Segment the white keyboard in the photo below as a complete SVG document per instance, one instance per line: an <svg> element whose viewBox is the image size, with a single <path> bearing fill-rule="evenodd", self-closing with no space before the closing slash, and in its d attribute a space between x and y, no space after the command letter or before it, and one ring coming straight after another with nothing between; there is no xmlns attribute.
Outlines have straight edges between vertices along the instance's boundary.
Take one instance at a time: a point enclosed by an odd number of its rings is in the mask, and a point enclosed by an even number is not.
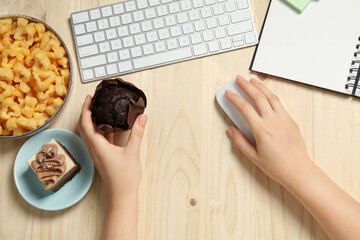
<svg viewBox="0 0 360 240"><path fill-rule="evenodd" d="M200 57L224 52L257 44L258 40L249 1L244 0L129 0L118 3L82 11L71 14L71 22L82 81L87 82L124 74Z"/></svg>

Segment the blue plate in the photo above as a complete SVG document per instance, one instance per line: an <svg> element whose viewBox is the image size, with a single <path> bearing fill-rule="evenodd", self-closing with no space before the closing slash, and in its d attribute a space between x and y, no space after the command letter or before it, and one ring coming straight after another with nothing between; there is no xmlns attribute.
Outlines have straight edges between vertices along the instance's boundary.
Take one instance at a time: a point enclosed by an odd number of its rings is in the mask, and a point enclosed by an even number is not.
<svg viewBox="0 0 360 240"><path fill-rule="evenodd" d="M30 204L35 207L43 210L54 211L65 209L75 204L82 199L91 187L94 175L94 166L87 149L81 138L76 134L70 131L63 129L48 129L32 137L26 141L17 154L13 171L15 183L18 190L22 197ZM60 142L70 153L79 164L81 168L80 172L70 181L63 186L60 190L54 193L44 189L43 183L38 180L35 174L25 161L39 150L42 145L50 141L53 138Z"/></svg>

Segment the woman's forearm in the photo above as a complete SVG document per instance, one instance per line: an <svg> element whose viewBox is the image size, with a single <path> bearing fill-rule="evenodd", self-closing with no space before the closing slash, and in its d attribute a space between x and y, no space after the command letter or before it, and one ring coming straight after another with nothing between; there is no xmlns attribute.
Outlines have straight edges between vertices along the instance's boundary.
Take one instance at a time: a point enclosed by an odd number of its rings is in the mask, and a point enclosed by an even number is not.
<svg viewBox="0 0 360 240"><path fill-rule="evenodd" d="M137 240L138 228L137 229L138 217L138 194L134 193L127 196L116 197L112 197L109 202L109 206L107 214L107 218L104 231L104 235L103 240Z"/></svg>
<svg viewBox="0 0 360 240"><path fill-rule="evenodd" d="M329 236L332 239L339 239L343 240L350 239L360 239L360 204L332 181L323 171L314 164L314 165L302 171L299 171L285 186L305 207L318 222Z"/></svg>

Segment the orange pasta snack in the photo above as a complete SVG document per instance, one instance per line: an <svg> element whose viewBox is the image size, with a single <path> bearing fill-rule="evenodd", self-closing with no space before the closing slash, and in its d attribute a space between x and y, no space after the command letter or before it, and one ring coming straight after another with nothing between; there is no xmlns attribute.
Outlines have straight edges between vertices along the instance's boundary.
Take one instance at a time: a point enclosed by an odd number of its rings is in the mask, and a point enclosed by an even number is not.
<svg viewBox="0 0 360 240"><path fill-rule="evenodd" d="M46 29L42 23L30 22L27 19L19 17L16 22L10 18L0 19L0 136L19 135L35 129L45 123L58 109L62 104L69 87L70 76L69 61L65 49L54 33Z"/></svg>

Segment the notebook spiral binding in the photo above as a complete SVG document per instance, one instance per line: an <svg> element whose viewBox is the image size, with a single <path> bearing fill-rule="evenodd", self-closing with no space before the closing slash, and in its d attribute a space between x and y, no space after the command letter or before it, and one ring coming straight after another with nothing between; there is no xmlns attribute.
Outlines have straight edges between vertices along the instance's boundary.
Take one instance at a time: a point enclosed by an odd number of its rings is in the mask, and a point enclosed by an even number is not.
<svg viewBox="0 0 360 240"><path fill-rule="evenodd" d="M347 79L347 83L345 86L346 89L351 88L352 88L352 95L355 95L357 89L359 89L360 90L359 82L360 76L360 37L358 38L359 44L356 45L356 50L354 54L354 59L351 63L350 69L349 71L349 75Z"/></svg>

